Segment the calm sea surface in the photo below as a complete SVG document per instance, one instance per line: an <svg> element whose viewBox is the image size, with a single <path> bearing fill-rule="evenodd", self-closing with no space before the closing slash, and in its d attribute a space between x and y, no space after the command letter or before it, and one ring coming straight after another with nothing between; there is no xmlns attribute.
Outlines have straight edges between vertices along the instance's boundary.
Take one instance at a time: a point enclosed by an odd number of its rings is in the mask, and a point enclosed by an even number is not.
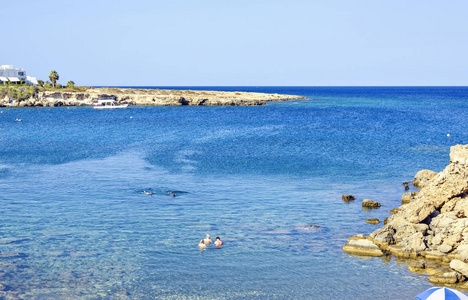
<svg viewBox="0 0 468 300"><path fill-rule="evenodd" d="M468 144L468 87L385 88L375 87L177 87L183 89L248 91L304 95L311 100L272 103L256 107L131 107L125 110L94 110L89 107L51 108L0 108L0 283L15 296L31 299L299 299L410 299L431 286L424 276L410 273L405 263L394 259L353 257L340 250L348 237L360 233L369 234L380 226L364 223L367 218L385 219L392 208L399 206L404 191L402 182L411 180L417 171L424 168L440 171L448 164L450 145ZM207 234L225 241L223 249L198 250L198 241ZM382 208L362 211L361 200L367 198L382 202ZM348 204L341 200L341 194L354 194L357 200ZM153 196L142 194L144 190L154 192ZM170 191L179 195L174 198L169 196Z"/></svg>

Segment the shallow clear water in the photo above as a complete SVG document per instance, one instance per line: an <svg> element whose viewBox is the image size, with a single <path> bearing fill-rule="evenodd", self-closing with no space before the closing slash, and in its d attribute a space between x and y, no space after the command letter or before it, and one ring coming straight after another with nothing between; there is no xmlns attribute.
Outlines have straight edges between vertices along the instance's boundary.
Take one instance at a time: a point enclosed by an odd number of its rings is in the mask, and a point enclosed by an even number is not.
<svg viewBox="0 0 468 300"><path fill-rule="evenodd" d="M393 259L352 257L340 250L348 237L360 233L368 234L380 226L364 223L367 218L385 219L389 210L399 205L403 189L402 181L410 181L417 171L424 168L440 171L448 164L450 145L468 143L468 88L212 87L203 89L269 92L305 95L312 100L270 103L260 107L132 107L126 110L100 111L85 107L61 108L0 108L0 283L21 297L41 299L94 298L116 299L191 298L346 299L408 299L431 286L425 277L410 273L405 263ZM198 241L208 233L225 241L223 249L198 250ZM360 203L365 197L382 202L382 208L375 210L362 210ZM358 199L353 203L343 203L340 195L351 193ZM143 195L143 190L153 190L154 196ZM321 226L308 229L305 224ZM169 192L178 193L174 199Z"/></svg>

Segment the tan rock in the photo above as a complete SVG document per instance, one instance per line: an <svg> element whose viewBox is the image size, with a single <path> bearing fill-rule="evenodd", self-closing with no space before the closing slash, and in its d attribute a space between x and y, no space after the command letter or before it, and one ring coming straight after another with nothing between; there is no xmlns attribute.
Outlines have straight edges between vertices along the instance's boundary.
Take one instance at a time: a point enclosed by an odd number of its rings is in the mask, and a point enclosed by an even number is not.
<svg viewBox="0 0 468 300"><path fill-rule="evenodd" d="M384 226L371 233L367 239L373 242L384 253L407 259L418 259L425 256L426 261L434 261L440 263L449 263L455 259L468 264L468 145L458 145L451 148L450 163L442 172L438 173L426 170L419 172L415 178L420 182L424 182L419 193L407 193L402 196L402 200L410 202L392 211L393 215L385 219ZM463 280L464 276L460 274L456 277L452 272L437 273L431 280L435 282L453 282ZM413 270L418 270L416 266L409 266ZM364 244L360 248L366 248Z"/></svg>
<svg viewBox="0 0 468 300"><path fill-rule="evenodd" d="M454 270L468 277L468 264L460 260L456 259L455 259L450 262L450 267Z"/></svg>
<svg viewBox="0 0 468 300"><path fill-rule="evenodd" d="M449 273L445 273L439 276L434 276L428 277L428 279L431 283L436 284L442 285L445 284L454 284L458 282L459 280L460 275L456 272L447 272Z"/></svg>
<svg viewBox="0 0 468 300"><path fill-rule="evenodd" d="M458 145L451 147L450 154L450 163L464 165L468 165L468 160L466 154L468 150L468 145Z"/></svg>
<svg viewBox="0 0 468 300"><path fill-rule="evenodd" d="M364 199L362 202L362 207L365 208L377 208L381 206L381 204L379 202L368 199Z"/></svg>
<svg viewBox="0 0 468 300"><path fill-rule="evenodd" d="M414 178L415 178L415 181L412 183L420 187L424 187L425 184L437 174L436 172L429 170L425 169L417 172Z"/></svg>
<svg viewBox="0 0 468 300"><path fill-rule="evenodd" d="M380 256L384 255L383 251L374 243L370 240L365 238L361 238L357 239L353 239L348 241L348 244L345 244L342 249L346 252L352 254L356 255L371 256Z"/></svg>
<svg viewBox="0 0 468 300"><path fill-rule="evenodd" d="M420 260L415 260L417 261L413 261L408 264L408 268L410 272L421 272L426 269L426 264L425 262Z"/></svg>
<svg viewBox="0 0 468 300"><path fill-rule="evenodd" d="M372 219L368 219L367 218L366 223L374 224L378 224L380 223L379 219L375 218L370 218Z"/></svg>
<svg viewBox="0 0 468 300"><path fill-rule="evenodd" d="M379 244L390 245L395 243L394 234L395 236L396 231L394 227L388 224L383 227L374 231L370 236L375 242Z"/></svg>
<svg viewBox="0 0 468 300"><path fill-rule="evenodd" d="M425 243L423 234L420 232L416 232L408 238L407 237L405 245L403 248L404 250L409 251L422 251L426 250L427 247Z"/></svg>
<svg viewBox="0 0 468 300"><path fill-rule="evenodd" d="M418 192L407 192L402 195L402 204L407 204L413 201L418 194Z"/></svg>
<svg viewBox="0 0 468 300"><path fill-rule="evenodd" d="M451 245L444 244L440 245L437 249L439 251L446 254L446 253L450 252L453 248Z"/></svg>
<svg viewBox="0 0 468 300"><path fill-rule="evenodd" d="M449 265L444 265L436 264L432 262L427 262L425 268L424 272L428 274L428 275L437 276L443 275L444 273L453 272L453 269L448 266Z"/></svg>

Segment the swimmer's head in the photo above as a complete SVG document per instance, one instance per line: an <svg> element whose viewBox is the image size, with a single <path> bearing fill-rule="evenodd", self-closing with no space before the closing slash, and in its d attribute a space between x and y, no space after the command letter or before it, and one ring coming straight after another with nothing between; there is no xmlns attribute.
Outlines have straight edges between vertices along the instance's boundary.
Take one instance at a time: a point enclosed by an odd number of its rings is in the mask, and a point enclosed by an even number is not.
<svg viewBox="0 0 468 300"><path fill-rule="evenodd" d="M199 242L202 244L204 244L204 240L203 239Z"/></svg>
<svg viewBox="0 0 468 300"><path fill-rule="evenodd" d="M220 238L218 237L216 237L216 240L220 240Z"/></svg>
<svg viewBox="0 0 468 300"><path fill-rule="evenodd" d="M210 235L208 233L206 237L209 239L210 237Z"/></svg>

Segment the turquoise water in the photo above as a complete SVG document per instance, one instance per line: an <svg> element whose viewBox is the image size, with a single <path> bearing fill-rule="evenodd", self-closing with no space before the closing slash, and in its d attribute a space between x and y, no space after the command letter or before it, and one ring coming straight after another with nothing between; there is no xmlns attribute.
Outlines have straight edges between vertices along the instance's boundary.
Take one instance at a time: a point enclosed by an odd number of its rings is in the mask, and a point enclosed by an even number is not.
<svg viewBox="0 0 468 300"><path fill-rule="evenodd" d="M126 110L100 111L87 107L55 108L0 108L0 281L13 296L36 299L305 299L408 299L432 286L425 277L408 272L406 263L393 259L353 257L340 250L348 237L360 233L368 234L380 226L364 223L367 218L385 219L389 210L399 205L403 189L402 182L410 180L418 170L425 168L440 171L448 164L450 145L468 143L468 88L412 88L206 87L206 89L284 93L304 95L312 100L271 103L257 107L132 107ZM198 250L198 241L207 234L225 241L223 249ZM382 202L381 209L363 211L359 204L365 197ZM341 194L354 194L358 200L349 204L341 202ZM142 194L152 189L154 196ZM169 196L170 191L179 195L174 198Z"/></svg>

